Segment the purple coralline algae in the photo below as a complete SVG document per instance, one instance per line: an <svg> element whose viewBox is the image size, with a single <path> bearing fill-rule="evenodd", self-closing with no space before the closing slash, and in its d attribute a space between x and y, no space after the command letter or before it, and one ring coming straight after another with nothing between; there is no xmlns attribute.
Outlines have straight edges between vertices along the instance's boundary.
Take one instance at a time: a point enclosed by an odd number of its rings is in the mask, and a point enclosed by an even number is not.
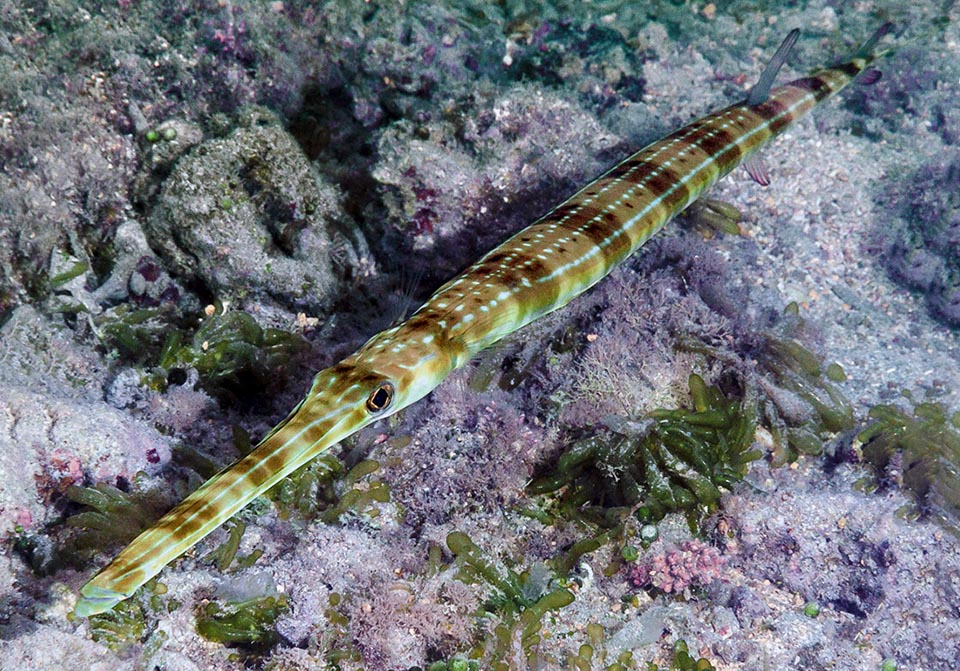
<svg viewBox="0 0 960 671"><path fill-rule="evenodd" d="M668 594L681 594L689 590L707 586L721 578L724 565L724 560L718 550L697 539L680 542L678 547L660 551L652 556L645 556L642 562L630 567L627 572L626 580L636 587L650 587Z"/></svg>

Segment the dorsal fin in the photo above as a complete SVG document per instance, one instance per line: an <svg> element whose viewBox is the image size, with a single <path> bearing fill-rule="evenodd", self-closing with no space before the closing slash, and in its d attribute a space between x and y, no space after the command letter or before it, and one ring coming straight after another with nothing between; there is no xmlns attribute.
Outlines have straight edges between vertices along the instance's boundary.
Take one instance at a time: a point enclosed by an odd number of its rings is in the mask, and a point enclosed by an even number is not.
<svg viewBox="0 0 960 671"><path fill-rule="evenodd" d="M788 55L800 35L800 29L793 29L786 37L761 74L756 85L751 90L747 101L747 105L757 105L766 101L779 70L785 62Z"/></svg>

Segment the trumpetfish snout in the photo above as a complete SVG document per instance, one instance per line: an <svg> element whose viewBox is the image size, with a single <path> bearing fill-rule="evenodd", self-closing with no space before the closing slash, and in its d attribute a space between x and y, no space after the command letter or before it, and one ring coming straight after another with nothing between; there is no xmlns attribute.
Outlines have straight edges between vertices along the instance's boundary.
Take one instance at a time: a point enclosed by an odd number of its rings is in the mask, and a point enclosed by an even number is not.
<svg viewBox="0 0 960 671"><path fill-rule="evenodd" d="M109 610L154 576L169 562L184 552L244 507L253 499L333 445L367 425L392 414L423 397L455 367L436 340L422 334L413 339L409 327L401 326L378 334L353 355L317 374L305 399L247 455L212 478L140 535L105 568L84 586L74 612L79 616L89 616Z"/></svg>

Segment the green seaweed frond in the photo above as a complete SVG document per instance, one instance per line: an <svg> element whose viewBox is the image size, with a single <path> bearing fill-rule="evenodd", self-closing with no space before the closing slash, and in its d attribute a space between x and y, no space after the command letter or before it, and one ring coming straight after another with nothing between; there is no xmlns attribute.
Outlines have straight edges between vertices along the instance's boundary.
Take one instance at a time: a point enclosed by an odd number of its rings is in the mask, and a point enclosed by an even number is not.
<svg viewBox="0 0 960 671"><path fill-rule="evenodd" d="M337 483L338 495L332 506L322 512L320 518L324 523L331 524L337 522L346 514L360 515L369 518L377 517L380 511L376 504L390 502L390 486L380 480L366 480L366 478L379 470L380 464L374 460L363 460L347 472Z"/></svg>
<svg viewBox="0 0 960 671"><path fill-rule="evenodd" d="M376 504L390 501L390 488L384 481L370 477L380 469L380 464L373 460L363 460L347 471L342 461L333 455L325 454L298 470L271 490L269 496L279 505L281 517L288 517L293 510L306 519L317 518L328 524L337 523L345 515L357 515L369 518L377 517L380 511Z"/></svg>
<svg viewBox="0 0 960 671"><path fill-rule="evenodd" d="M201 385L210 393L217 396L243 389L247 385L264 386L298 354L304 351L308 344L297 335L276 329L262 329L250 315L244 312L235 311L223 313L216 312L205 319L189 343L184 344L182 332L176 330L170 333L160 355L159 365L168 375L170 370L192 368L198 370Z"/></svg>
<svg viewBox="0 0 960 671"><path fill-rule="evenodd" d="M892 477L915 497L920 508L956 534L960 528L960 433L956 430L960 422L960 412L949 416L945 407L938 403L919 403L914 407L912 416L895 405L878 405L870 409L869 416L872 422L858 434L857 440L863 459L870 464L883 476Z"/></svg>
<svg viewBox="0 0 960 671"><path fill-rule="evenodd" d="M177 317L175 310L168 305L140 308L125 303L114 307L95 317L94 322L100 339L126 360L142 363L146 363L158 355Z"/></svg>
<svg viewBox="0 0 960 671"><path fill-rule="evenodd" d="M198 372L201 386L211 395L219 397L242 393L244 389L265 387L276 380L278 374L297 356L303 353L309 346L305 340L295 333L260 326L251 315L240 311L224 311L219 307L198 321L195 315L187 316L172 305L165 303L157 307L138 308L125 304L114 307L95 317L93 323L101 340L125 359L151 368L144 378L144 384L155 390L164 390L172 379L185 379L184 370L192 368Z"/></svg>
<svg viewBox="0 0 960 671"><path fill-rule="evenodd" d="M763 399L760 404L762 424L769 429L774 443L772 464L779 465L795 461L801 454L818 455L823 451L824 442L829 436L854 429L855 423L852 405L834 384L846 380L844 369L835 363L824 366L820 357L802 344L792 333L804 328L804 321L799 316L799 308L793 302L784 310L789 321L781 333L767 333L762 336L762 343L755 355L758 366L764 374L760 381Z"/></svg>
<svg viewBox="0 0 960 671"><path fill-rule="evenodd" d="M128 599L121 602L111 610L101 614L89 617L90 634L93 640L101 643L116 652L139 643L145 638L146 628L145 616L142 607L136 599Z"/></svg>
<svg viewBox="0 0 960 671"><path fill-rule="evenodd" d="M493 636L484 643L488 646L489 668L493 671L512 671L516 666L511 663L521 653L525 659L528 668L542 668L548 664L557 662L549 650L541 649L543 620L548 613L559 610L571 604L576 599L572 593L564 589L559 589L548 593L531 605L518 613L508 613L503 616L500 623L494 627Z"/></svg>
<svg viewBox="0 0 960 671"><path fill-rule="evenodd" d="M698 659L693 658L689 653L688 647L686 643L683 639L679 639L674 643L673 658L669 668L663 668L652 662L647 664L646 671L717 671L710 661L702 657Z"/></svg>
<svg viewBox="0 0 960 671"><path fill-rule="evenodd" d="M325 658L331 669L340 669L343 663L349 661L357 663L362 662L362 655L351 636L349 627L350 621L348 616L341 611L344 604L343 594L332 592L328 598L329 607L325 609L323 614L326 620L326 625L321 628L318 644L319 649L326 651Z"/></svg>
<svg viewBox="0 0 960 671"><path fill-rule="evenodd" d="M124 491L107 483L99 483L93 486L70 485L64 493L65 499L79 505L81 509L39 531L29 531L18 526L14 529L13 548L26 562L37 576L49 575L67 565L87 568L91 558L106 547L127 543L160 517L169 504L161 490L147 486L148 475L139 471L133 478L131 492Z"/></svg>
<svg viewBox="0 0 960 671"><path fill-rule="evenodd" d="M434 662L426 667L427 671L481 671L482 668L477 660L470 660L459 658L454 659Z"/></svg>
<svg viewBox="0 0 960 671"><path fill-rule="evenodd" d="M233 562L236 557L242 537L246 529L246 525L241 519L231 519L224 525L228 530L228 537L226 541L210 552L204 558L205 561L214 561L219 572L225 572Z"/></svg>
<svg viewBox="0 0 960 671"><path fill-rule="evenodd" d="M625 671L636 668L631 651L623 651L612 664L606 665L607 657L605 642L605 632L602 626L596 623L589 623L585 629L589 642L580 646L576 655L569 655L565 668L569 671L594 671L594 669L602 669L606 671Z"/></svg>
<svg viewBox="0 0 960 671"><path fill-rule="evenodd" d="M751 448L756 420L756 409L751 403L728 397L717 386L707 386L699 375L693 374L689 382L694 409L653 409L640 423L619 419L605 427L597 427L588 435L573 443L550 470L533 481L527 488L531 494L544 494L563 489L559 498L566 516L590 521L601 526L616 526L627 511L636 510L642 520L658 520L671 511L694 512L701 507L712 508L719 502L721 488L728 488L746 475L749 462L762 456Z"/></svg>
<svg viewBox="0 0 960 671"><path fill-rule="evenodd" d="M67 540L63 549L65 554L80 557L86 557L110 545L127 543L161 516L166 503L155 498L141 486L147 476L139 472L134 478L132 492L125 492L107 483L98 483L91 487L72 485L66 490L66 497L72 501L88 508L67 518L66 525L81 530Z"/></svg>
<svg viewBox="0 0 960 671"><path fill-rule="evenodd" d="M221 604L214 602L209 602L199 607L196 617L197 632L206 639L218 643L248 647L269 648L280 640L276 628L276 621L288 608L287 598L283 595L267 596L238 603Z"/></svg>
<svg viewBox="0 0 960 671"><path fill-rule="evenodd" d="M277 504L282 518L287 518L294 512L307 519L312 519L323 509L332 504L336 497L333 487L334 481L346 471L343 462L333 454L325 453L305 465L280 482L269 491L268 496Z"/></svg>
<svg viewBox="0 0 960 671"><path fill-rule="evenodd" d="M507 569L502 573L494 566L479 547L463 532L452 532L447 536L446 544L456 558L459 569L458 579L468 583L485 583L495 591L495 596L489 600L487 606L489 610L509 610L518 612L533 605L544 593L548 582L540 572L527 572L523 574Z"/></svg>
<svg viewBox="0 0 960 671"><path fill-rule="evenodd" d="M769 430L772 446L771 465L778 466L796 461L800 455L820 455L825 443L837 434L853 430L855 423L852 406L836 385L846 380L846 375L839 363L824 364L822 358L802 343L807 326L796 303L791 303L784 308L783 321L776 329L756 334L745 353L735 354L692 338L681 338L677 345L682 350L703 355L727 364L742 380L746 398L756 399L758 424Z"/></svg>
<svg viewBox="0 0 960 671"><path fill-rule="evenodd" d="M741 212L733 205L717 199L702 197L688 207L681 219L681 224L688 222L701 231L704 237L712 237L717 232L732 235L740 235L739 225L743 218Z"/></svg>
<svg viewBox="0 0 960 671"><path fill-rule="evenodd" d="M519 574L509 569L502 573L485 557L483 552L465 533L453 532L447 536L447 546L455 556L460 570L458 578L469 583L484 583L494 589L494 595L484 606L489 613L498 615L500 620L493 630L492 636L479 644L471 656L488 660L487 668L497 671L508 671L513 667L506 660L514 658L517 652L522 654L530 668L540 668L545 661L553 659L548 653L540 650L541 633L544 618L548 613L559 610L573 603L575 597L568 589L549 589L549 575L545 573L542 566Z"/></svg>

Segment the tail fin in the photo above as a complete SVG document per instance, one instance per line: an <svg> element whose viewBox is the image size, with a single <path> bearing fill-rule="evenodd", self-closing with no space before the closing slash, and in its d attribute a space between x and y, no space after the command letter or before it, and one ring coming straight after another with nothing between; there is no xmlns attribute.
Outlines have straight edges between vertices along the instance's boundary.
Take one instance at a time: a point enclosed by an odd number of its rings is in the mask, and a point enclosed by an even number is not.
<svg viewBox="0 0 960 671"><path fill-rule="evenodd" d="M889 56L911 43L928 39L943 31L950 22L950 18L944 16L933 20L928 29L910 37L905 40L901 40L899 44L891 45L876 51L877 46L884 36L892 31L894 25L890 22L883 24L847 61L860 60L868 64L878 59Z"/></svg>
<svg viewBox="0 0 960 671"><path fill-rule="evenodd" d="M875 53L875 48L882 38L892 30L894 23L888 22L882 25L853 55L849 60L860 59L870 62L886 55L894 49L892 47Z"/></svg>

